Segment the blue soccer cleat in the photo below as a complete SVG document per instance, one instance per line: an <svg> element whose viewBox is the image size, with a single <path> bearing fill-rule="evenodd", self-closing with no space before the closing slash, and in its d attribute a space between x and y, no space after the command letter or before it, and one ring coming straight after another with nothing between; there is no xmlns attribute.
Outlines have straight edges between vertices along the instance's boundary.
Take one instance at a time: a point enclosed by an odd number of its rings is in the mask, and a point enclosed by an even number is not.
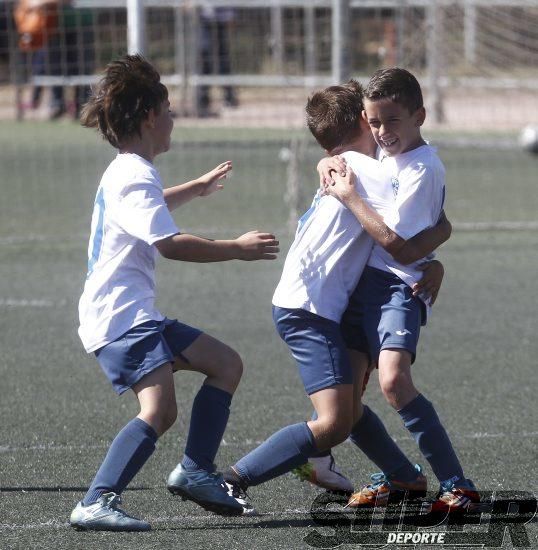
<svg viewBox="0 0 538 550"><path fill-rule="evenodd" d="M142 520L130 516L118 506L121 502L121 497L113 492L109 492L102 495L96 503L84 507L80 501L70 515L70 525L74 528L78 530L115 531L147 531L151 529L150 524Z"/></svg>
<svg viewBox="0 0 538 550"><path fill-rule="evenodd" d="M225 483L221 474L217 472L213 473L203 470L190 471L183 468L181 464L179 464L170 474L168 478L167 485L168 490L173 494L178 495L184 500L190 500L207 510L222 515L243 515L243 506L232 496L228 492L228 488Z"/></svg>

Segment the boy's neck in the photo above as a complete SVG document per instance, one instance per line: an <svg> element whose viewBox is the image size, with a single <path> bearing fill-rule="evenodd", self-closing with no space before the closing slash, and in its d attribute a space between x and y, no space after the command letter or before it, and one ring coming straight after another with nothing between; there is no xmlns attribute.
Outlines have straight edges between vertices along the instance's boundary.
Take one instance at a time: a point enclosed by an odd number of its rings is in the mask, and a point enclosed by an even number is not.
<svg viewBox="0 0 538 550"><path fill-rule="evenodd" d="M327 152L331 156L338 155L350 151L356 152L374 158L376 157L377 145L372 135L369 131L362 133L354 139Z"/></svg>
<svg viewBox="0 0 538 550"><path fill-rule="evenodd" d="M420 134L415 141L411 144L409 146L405 151L403 151L397 155L394 156L396 156L410 152L423 146L428 144L426 142Z"/></svg>
<svg viewBox="0 0 538 550"><path fill-rule="evenodd" d="M120 145L119 150L119 154L135 154L143 158L152 164L155 156L152 146L144 140L136 138L129 141Z"/></svg>

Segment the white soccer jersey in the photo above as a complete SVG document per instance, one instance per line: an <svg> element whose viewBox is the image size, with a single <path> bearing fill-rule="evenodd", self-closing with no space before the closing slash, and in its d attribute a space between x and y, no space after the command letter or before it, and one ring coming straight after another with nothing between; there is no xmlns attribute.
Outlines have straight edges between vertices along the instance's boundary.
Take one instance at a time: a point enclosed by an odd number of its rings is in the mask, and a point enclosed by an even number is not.
<svg viewBox="0 0 538 550"><path fill-rule="evenodd" d="M133 327L150 320L163 320L162 314L155 309L155 284L154 275L156 250L154 243L179 232L164 200L162 184L158 172L152 164L136 154L118 154L104 173L97 191L91 223L91 232L88 249L88 271L83 293L79 302L80 337L87 352L94 351L117 338Z"/></svg>
<svg viewBox="0 0 538 550"><path fill-rule="evenodd" d="M392 209L384 218L385 224L403 239L409 239L418 233L437 224L443 207L445 194L445 169L434 148L429 145L423 145L411 151L392 157L381 155L381 164L392 173L393 188L395 199L395 203ZM393 273L410 286L419 281L424 274L416 268L424 261L423 260L407 265L400 264L387 252L380 245L375 244L367 265Z"/></svg>
<svg viewBox="0 0 538 550"><path fill-rule="evenodd" d="M280 281L273 296L272 304L285 308L306 310L331 320L339 322L371 252L373 241L352 212L331 196L322 196L317 192L311 207L300 219L295 237L287 256ZM394 203L390 173L386 173L379 161L355 152L347 152L342 155L357 176L357 188L362 197L383 216Z"/></svg>

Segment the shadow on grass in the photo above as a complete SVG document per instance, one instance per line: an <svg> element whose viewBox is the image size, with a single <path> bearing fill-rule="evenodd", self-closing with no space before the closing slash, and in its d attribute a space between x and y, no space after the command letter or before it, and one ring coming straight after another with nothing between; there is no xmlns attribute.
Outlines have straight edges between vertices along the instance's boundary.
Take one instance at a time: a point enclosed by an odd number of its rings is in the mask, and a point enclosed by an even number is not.
<svg viewBox="0 0 538 550"><path fill-rule="evenodd" d="M0 487L0 493L5 492L73 492L87 492L89 487L66 487L60 486L44 487L24 486L22 487ZM133 488L129 488L128 491L142 491L154 489L151 487L135 487Z"/></svg>
<svg viewBox="0 0 538 550"><path fill-rule="evenodd" d="M183 531L210 530L235 530L240 529L267 528L271 529L316 527L316 523L312 518L294 519L276 519L257 521L252 522L248 521L243 522L242 520L225 523L214 523L195 526L191 525L166 526L160 529L170 531Z"/></svg>

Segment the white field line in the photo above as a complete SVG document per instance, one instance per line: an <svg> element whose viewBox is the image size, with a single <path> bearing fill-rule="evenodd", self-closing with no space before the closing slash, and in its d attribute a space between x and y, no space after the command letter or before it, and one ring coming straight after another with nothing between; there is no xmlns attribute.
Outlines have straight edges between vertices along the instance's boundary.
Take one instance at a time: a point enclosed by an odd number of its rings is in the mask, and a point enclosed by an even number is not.
<svg viewBox="0 0 538 550"><path fill-rule="evenodd" d="M108 444L92 445L57 445L50 442L31 446L18 446L0 445L0 454L14 453L30 451L56 451L95 450L108 448ZM503 438L518 439L538 437L538 430L531 432L503 433L493 433L479 432L468 434L449 434L453 439L498 439ZM242 441L229 441L223 440L220 446L229 447L252 447L261 444L263 440L248 440ZM395 438L395 441L402 440Z"/></svg>
<svg viewBox="0 0 538 550"><path fill-rule="evenodd" d="M479 221L460 222L453 222L453 228L458 231L515 231L538 230L538 220L522 221L508 221L477 222ZM200 227L183 227L182 230L187 233L200 234L208 234L217 236L223 235L243 234L246 227L236 228L228 228L218 227L202 226ZM0 237L0 245L13 245L29 243L50 241L52 237L43 235L31 234L29 235L5 236ZM71 235L67 240L71 242L86 242L88 238L88 234Z"/></svg>
<svg viewBox="0 0 538 550"><path fill-rule="evenodd" d="M497 222L456 222L452 224L455 231L474 231L478 232L489 231L515 231L538 230L538 221L501 221Z"/></svg>
<svg viewBox="0 0 538 550"><path fill-rule="evenodd" d="M46 299L26 299L4 298L0 298L0 307L11 308L54 308L63 307L69 304L69 301L64 299L55 301Z"/></svg>

